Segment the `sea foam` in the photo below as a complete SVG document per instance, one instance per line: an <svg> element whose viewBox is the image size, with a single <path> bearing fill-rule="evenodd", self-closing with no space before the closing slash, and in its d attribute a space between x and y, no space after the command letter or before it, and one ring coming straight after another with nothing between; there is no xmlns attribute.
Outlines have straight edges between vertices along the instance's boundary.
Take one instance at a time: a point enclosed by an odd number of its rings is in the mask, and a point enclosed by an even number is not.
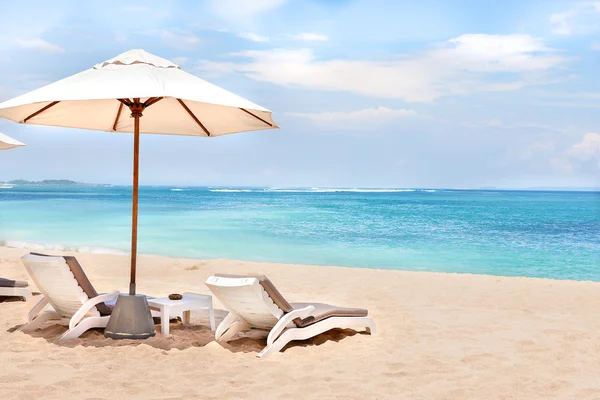
<svg viewBox="0 0 600 400"><path fill-rule="evenodd" d="M96 246L75 246L57 243L49 243L33 242L17 240L0 240L0 246L3 246L13 248L25 248L34 250L49 251L54 251L77 252L83 253L106 254L111 254L124 255L129 253L125 251L106 247Z"/></svg>

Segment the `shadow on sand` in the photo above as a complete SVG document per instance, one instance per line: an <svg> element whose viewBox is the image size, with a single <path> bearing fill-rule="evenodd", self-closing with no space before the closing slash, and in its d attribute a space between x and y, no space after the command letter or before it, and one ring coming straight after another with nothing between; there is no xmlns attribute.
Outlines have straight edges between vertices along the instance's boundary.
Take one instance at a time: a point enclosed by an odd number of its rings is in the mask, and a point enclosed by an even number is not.
<svg viewBox="0 0 600 400"><path fill-rule="evenodd" d="M154 337L144 340L116 340L105 338L101 329L92 329L86 332L79 338L60 342L59 337L66 331L66 327L55 322L49 322L33 332L23 333L32 337L43 339L52 344L63 347L73 348L78 346L99 348L104 347L115 347L147 345L158 349L167 351L173 349L183 350L193 347L203 347L214 341L214 333L209 327L208 319L201 319L195 318L190 325L183 325L180 320L172 320L170 324L170 336L163 336L160 332L160 324L155 325L156 333ZM239 338L226 343L218 343L224 348L235 353L259 353L266 345L267 331L253 330L247 333L239 334ZM287 345L283 350L294 347L318 346L330 340L337 342L347 337L357 335L356 331L349 329L334 329L307 340L294 342ZM215 318L217 325L226 317L228 311L215 309ZM23 324L10 327L7 332L16 332Z"/></svg>
<svg viewBox="0 0 600 400"><path fill-rule="evenodd" d="M8 297L4 296L0 296L0 303L6 303L19 302L23 302L24 300L23 298L16 296L12 296ZM32 292L33 297L38 296L42 294L39 292ZM36 300L38 299L34 299L32 300Z"/></svg>

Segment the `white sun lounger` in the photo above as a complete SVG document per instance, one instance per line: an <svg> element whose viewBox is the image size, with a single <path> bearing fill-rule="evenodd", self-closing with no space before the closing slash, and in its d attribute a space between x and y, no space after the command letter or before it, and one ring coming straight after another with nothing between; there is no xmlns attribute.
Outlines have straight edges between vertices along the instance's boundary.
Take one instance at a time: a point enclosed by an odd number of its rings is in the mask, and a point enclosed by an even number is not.
<svg viewBox="0 0 600 400"><path fill-rule="evenodd" d="M22 261L43 297L29 312L29 322L20 329L25 332L32 331L48 320L61 320L70 328L60 337L60 341L76 338L91 328L105 328L112 311L112 304L120 292L116 291L106 294L98 294L93 287L75 257L49 256L32 253L21 257Z"/></svg>
<svg viewBox="0 0 600 400"><path fill-rule="evenodd" d="M215 275L208 278L206 284L215 296L229 312L227 316L218 326L215 335L216 341L229 341L239 332L255 329L261 329L270 330L267 340L267 346L256 356L265 357L280 350L292 340L304 340L335 328L366 329L371 335L375 335L375 323L373 319L367 316L367 310L359 309L342 308L318 303L288 303L279 292L268 278L264 276Z"/></svg>
<svg viewBox="0 0 600 400"><path fill-rule="evenodd" d="M2 278L0 278L0 297L20 297L27 301L32 297L32 294L28 287L28 281L13 280Z"/></svg>

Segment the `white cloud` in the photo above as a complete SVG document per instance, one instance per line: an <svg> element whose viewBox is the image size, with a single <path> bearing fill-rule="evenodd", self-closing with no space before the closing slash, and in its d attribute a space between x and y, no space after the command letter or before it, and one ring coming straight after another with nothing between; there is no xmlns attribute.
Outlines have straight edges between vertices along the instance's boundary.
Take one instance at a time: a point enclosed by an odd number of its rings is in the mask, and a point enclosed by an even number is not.
<svg viewBox="0 0 600 400"><path fill-rule="evenodd" d="M448 46L430 53L430 57L446 62L455 67L461 67L473 72L521 72L541 70L545 70L556 66L564 61L563 58L553 55L554 50L546 46L542 40L528 35L519 34L503 35L467 34L447 41L450 45L454 43L455 47Z"/></svg>
<svg viewBox="0 0 600 400"><path fill-rule="evenodd" d="M201 43L201 39L195 35L191 33L179 33L171 31L166 30L162 30L160 34L161 38L168 44L186 47L192 47L197 45Z"/></svg>
<svg viewBox="0 0 600 400"><path fill-rule="evenodd" d="M258 42L267 42L269 41L269 37L260 35L253 33L240 33L239 32L238 37L246 39L251 41Z"/></svg>
<svg viewBox="0 0 600 400"><path fill-rule="evenodd" d="M586 133L579 142L574 144L565 151L562 156L553 158L551 162L554 167L562 172L571 172L576 168L596 168L600 169L600 133Z"/></svg>
<svg viewBox="0 0 600 400"><path fill-rule="evenodd" d="M54 53L64 53L65 51L62 47L56 44L50 43L40 38L31 38L29 39L16 39L14 42L17 47L28 49L39 50Z"/></svg>
<svg viewBox="0 0 600 400"><path fill-rule="evenodd" d="M587 161L598 158L600 162L600 133L586 133L581 141L575 144L569 149L568 154L572 157L582 161Z"/></svg>
<svg viewBox="0 0 600 400"><path fill-rule="evenodd" d="M342 112L305 113L287 113L287 115L306 118L316 122L335 122L352 120L353 121L371 121L382 118L387 119L410 116L416 116L419 114L415 111L410 109L392 109L382 106L375 108L370 108L352 111Z"/></svg>
<svg viewBox="0 0 600 400"><path fill-rule="evenodd" d="M138 33L143 35L156 36L161 38L165 44L175 47L183 49L192 49L201 43L202 43L202 39L192 33L178 30L157 29L148 31L138 32Z"/></svg>
<svg viewBox="0 0 600 400"><path fill-rule="evenodd" d="M529 130L562 133L574 133L579 132L579 130L571 127L557 127L556 125L540 124L541 123L518 122L506 123L496 118L492 118L481 122L468 121L464 121L457 123L461 126L472 128L484 128L488 127L497 128L501 128L507 130L518 130L525 129Z"/></svg>
<svg viewBox="0 0 600 400"><path fill-rule="evenodd" d="M547 83L548 75L557 71L568 61L539 40L528 35L501 35L467 34L450 40L433 49L414 54L399 54L396 60L386 61L347 60L343 59L318 60L312 49L280 49L244 51L231 55L246 58L241 62L215 62L201 61L196 68L206 71L237 72L256 80L287 86L294 86L320 90L341 91L382 98L396 98L414 102L427 102L443 96L466 94L478 91L514 90L525 86Z"/></svg>
<svg viewBox="0 0 600 400"><path fill-rule="evenodd" d="M590 46L591 49L596 51L600 51L600 41L595 41L591 43Z"/></svg>
<svg viewBox="0 0 600 400"><path fill-rule="evenodd" d="M328 36L324 35L325 34L311 33L299 33L297 34L291 36L291 37L296 40L307 41L327 41L329 40Z"/></svg>
<svg viewBox="0 0 600 400"><path fill-rule="evenodd" d="M393 124L402 124L403 127L414 126L422 121L421 117L416 111L409 109L392 109L382 106L378 107L347 111L331 112L301 113L286 113L286 115L304 119L313 124L329 131L342 131L346 134L356 135L361 138L372 138L380 134L385 126L389 126Z"/></svg>
<svg viewBox="0 0 600 400"><path fill-rule="evenodd" d="M563 12L552 14L550 17L550 22L553 26L553 33L560 35L589 34L594 32L600 29L600 2L596 1L594 2L588 1L575 3L572 8Z"/></svg>

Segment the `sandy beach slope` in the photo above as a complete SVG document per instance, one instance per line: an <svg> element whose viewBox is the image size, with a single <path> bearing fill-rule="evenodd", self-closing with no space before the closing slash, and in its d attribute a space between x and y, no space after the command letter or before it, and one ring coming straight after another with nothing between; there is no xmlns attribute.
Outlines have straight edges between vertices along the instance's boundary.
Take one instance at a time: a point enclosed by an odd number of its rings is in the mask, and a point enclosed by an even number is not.
<svg viewBox="0 0 600 400"><path fill-rule="evenodd" d="M56 340L66 328L50 323L32 334L16 332L34 303L7 301L0 302L0 399L76 398L80 399L416 399L600 399L600 283L417 272L409 272L211 260L140 257L138 291L155 296L186 291L209 293L203 282L212 272L261 273L268 275L290 301L313 301L368 308L378 325L378 336L335 330L309 341L288 346L285 351L263 361L254 356L265 345L265 338L254 334L224 345L215 343L204 312L192 313L192 325L171 324L171 337L157 336L145 341L113 341L92 330L81 338L63 343ZM127 290L128 257L77 253L78 258L98 291ZM16 279L29 279L18 258L28 250L0 248L0 276ZM219 303L215 302L217 323L226 315Z"/></svg>

